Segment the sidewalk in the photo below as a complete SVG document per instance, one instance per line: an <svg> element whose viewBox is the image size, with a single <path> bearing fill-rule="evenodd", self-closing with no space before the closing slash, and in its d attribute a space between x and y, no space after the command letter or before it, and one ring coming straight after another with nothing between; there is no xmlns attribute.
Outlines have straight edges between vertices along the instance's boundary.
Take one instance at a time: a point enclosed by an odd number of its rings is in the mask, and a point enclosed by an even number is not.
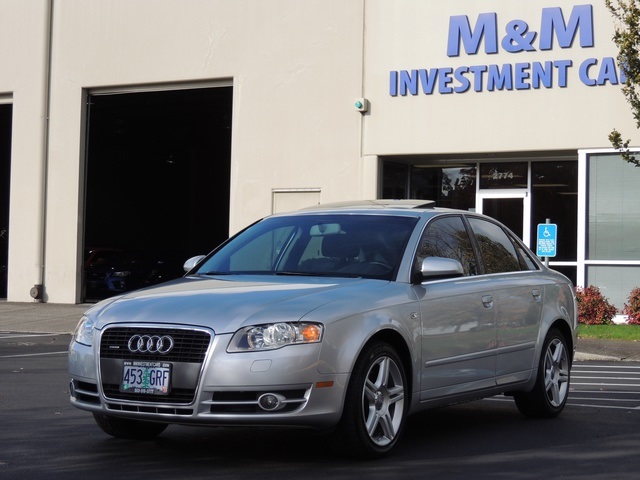
<svg viewBox="0 0 640 480"><path fill-rule="evenodd" d="M0 301L0 332L51 333L72 334L84 311L90 308L92 304L67 305L63 304L23 303ZM640 342L590 339L579 339L577 347L576 360L606 360L629 361L640 361Z"/></svg>
<svg viewBox="0 0 640 480"><path fill-rule="evenodd" d="M31 303L24 303L0 301L0 332L54 333L63 333L72 334L84 311L91 307L91 304L68 305L64 304L52 304L35 302Z"/></svg>
<svg viewBox="0 0 640 480"><path fill-rule="evenodd" d="M601 340L589 338L578 338L576 360L607 360L630 361L640 361L640 342L634 341L610 340Z"/></svg>

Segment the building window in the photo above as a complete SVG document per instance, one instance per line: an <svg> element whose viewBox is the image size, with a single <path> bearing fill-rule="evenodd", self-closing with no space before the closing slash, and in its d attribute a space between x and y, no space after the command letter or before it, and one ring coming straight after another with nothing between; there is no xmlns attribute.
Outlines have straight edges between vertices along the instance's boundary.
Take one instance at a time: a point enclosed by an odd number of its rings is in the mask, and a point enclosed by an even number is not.
<svg viewBox="0 0 640 480"><path fill-rule="evenodd" d="M591 151L585 150L580 152L579 201L578 285L583 286L593 285L599 287L608 300L620 310L623 306L633 288L637 287L640 273L640 205L637 201L637 191L640 180L640 169L622 160L619 154L605 151Z"/></svg>
<svg viewBox="0 0 640 480"><path fill-rule="evenodd" d="M385 162L383 166L382 197L386 199L396 199L411 198L408 196L409 174L409 165L401 164L390 162Z"/></svg>
<svg viewBox="0 0 640 480"><path fill-rule="evenodd" d="M531 207L531 234L530 243L535 249L538 224L545 223L547 218L558 226L557 255L553 261L577 261L578 174L578 161L546 162L532 162L531 167L532 184ZM575 280L575 272L571 277Z"/></svg>
<svg viewBox="0 0 640 480"><path fill-rule="evenodd" d="M500 163L484 163L480 165L480 189L526 189L528 186L528 162L502 162Z"/></svg>
<svg viewBox="0 0 640 480"><path fill-rule="evenodd" d="M604 296L614 305L620 310L627 300L629 293L635 288L639 286L638 278L640 274L640 266L624 266L602 265L588 265L586 269L586 285L597 285L601 290Z"/></svg>
<svg viewBox="0 0 640 480"><path fill-rule="evenodd" d="M622 160L619 155L590 155L588 161L587 233L587 260L640 260L640 202L638 202L638 190L640 183L640 169Z"/></svg>
<svg viewBox="0 0 640 480"><path fill-rule="evenodd" d="M409 165L386 161L383 167L382 190L384 198L405 198L434 200L437 206L465 210L474 210L476 201L476 164L440 165L436 163L432 164Z"/></svg>

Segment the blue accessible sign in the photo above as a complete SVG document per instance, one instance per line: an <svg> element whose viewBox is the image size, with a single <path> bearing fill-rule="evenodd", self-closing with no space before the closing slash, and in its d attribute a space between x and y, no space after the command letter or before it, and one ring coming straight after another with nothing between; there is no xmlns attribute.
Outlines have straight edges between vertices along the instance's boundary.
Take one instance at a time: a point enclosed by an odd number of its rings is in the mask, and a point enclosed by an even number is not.
<svg viewBox="0 0 640 480"><path fill-rule="evenodd" d="M537 229L537 256L542 257L556 257L557 233L557 225L545 223L546 224L538 224Z"/></svg>

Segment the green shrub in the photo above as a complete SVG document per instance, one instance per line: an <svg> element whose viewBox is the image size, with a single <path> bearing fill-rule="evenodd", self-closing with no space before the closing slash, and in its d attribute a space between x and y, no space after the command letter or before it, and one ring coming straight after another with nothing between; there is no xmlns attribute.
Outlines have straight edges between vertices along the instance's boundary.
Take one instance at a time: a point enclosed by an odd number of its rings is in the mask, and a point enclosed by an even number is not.
<svg viewBox="0 0 640 480"><path fill-rule="evenodd" d="M589 286L585 287L577 287L576 290L578 310L578 319L581 324L594 325L611 324L613 318L617 313L616 307L610 304L608 300L603 296L598 287L594 286Z"/></svg>
<svg viewBox="0 0 640 480"><path fill-rule="evenodd" d="M623 310L623 314L628 315L628 323L632 325L640 325L640 287L636 287L636 288L632 290L628 298L628 300L625 304Z"/></svg>

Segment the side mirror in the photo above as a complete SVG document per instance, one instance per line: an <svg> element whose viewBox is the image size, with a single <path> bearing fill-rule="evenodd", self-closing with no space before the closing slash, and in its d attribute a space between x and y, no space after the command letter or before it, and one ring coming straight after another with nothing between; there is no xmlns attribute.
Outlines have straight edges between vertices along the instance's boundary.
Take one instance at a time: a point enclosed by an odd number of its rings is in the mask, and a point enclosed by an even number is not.
<svg viewBox="0 0 640 480"><path fill-rule="evenodd" d="M190 258L184 263L183 268L185 272L189 272L190 271L199 263L205 258L205 255L199 255Z"/></svg>
<svg viewBox="0 0 640 480"><path fill-rule="evenodd" d="M461 264L458 260L448 258L436 257L428 257L423 260L419 274L421 281L439 279L454 278L464 276L464 270Z"/></svg>

